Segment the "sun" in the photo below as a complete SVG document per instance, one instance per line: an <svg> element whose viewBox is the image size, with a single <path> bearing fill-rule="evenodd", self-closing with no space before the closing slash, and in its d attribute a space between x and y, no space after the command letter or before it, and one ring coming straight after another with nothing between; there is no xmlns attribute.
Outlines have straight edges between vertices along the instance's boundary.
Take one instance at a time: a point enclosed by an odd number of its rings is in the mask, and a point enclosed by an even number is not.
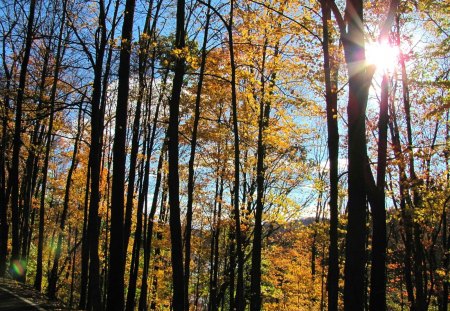
<svg viewBox="0 0 450 311"><path fill-rule="evenodd" d="M366 59L366 63L376 66L377 70L383 71L387 71L392 72L396 66L398 62L399 54L399 50L397 46L392 45L387 42L368 42L365 47Z"/></svg>

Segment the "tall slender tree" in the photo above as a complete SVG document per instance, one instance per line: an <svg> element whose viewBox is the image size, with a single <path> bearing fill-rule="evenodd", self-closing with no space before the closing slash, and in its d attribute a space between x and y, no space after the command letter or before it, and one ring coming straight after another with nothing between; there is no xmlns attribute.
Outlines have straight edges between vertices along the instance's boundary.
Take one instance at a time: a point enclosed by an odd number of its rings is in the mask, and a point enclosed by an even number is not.
<svg viewBox="0 0 450 311"><path fill-rule="evenodd" d="M239 206L240 200L240 149L239 136L238 113L238 105L236 79L236 66L234 49L233 24L235 1L231 0L230 5L229 20L226 24L228 37L228 43L231 72L231 98L232 126L234 138L234 169L233 194L233 211L237 261L237 274L236 293L234 301L235 307L237 311L243 311L245 307L244 282L244 259L241 227L240 210ZM235 269L232 265L229 269ZM232 290L229 296L233 296Z"/></svg>
<svg viewBox="0 0 450 311"><path fill-rule="evenodd" d="M363 17L363 0L346 0L345 20L342 16L334 1L328 1L338 22L341 38L343 44L348 73L348 90L349 96L347 110L348 118L348 221L346 239L344 278L344 310L365 310L365 266L366 260L365 255L367 230L366 225L367 210L366 205L366 189L364 181L365 171L366 139L365 134L365 114L370 84L374 71L373 66L366 67L364 26Z"/></svg>
<svg viewBox="0 0 450 311"><path fill-rule="evenodd" d="M122 30L122 43L120 53L119 76L119 80L116 111L116 118L113 151L113 169L111 217L111 229L109 265L109 272L107 304L107 310L122 310L124 307L124 283L125 263L124 240L124 197L126 153L126 142L127 120L129 89L131 47L133 26L135 5L135 0L127 0L125 5L124 20Z"/></svg>
<svg viewBox="0 0 450 311"><path fill-rule="evenodd" d="M372 240L372 262L370 276L370 300L369 302L370 310L386 310L386 273L387 239L385 182L386 176L387 154L387 138L389 118L389 75L387 71L383 73L381 85L381 92L378 128L378 146L376 186L373 179L369 164L365 164L369 177L365 180L369 181L367 188L368 199L370 203L372 210L373 233ZM391 0L389 9L386 20L382 27L379 39L380 42L389 40L389 32L393 24L399 2L398 0Z"/></svg>
<svg viewBox="0 0 450 311"><path fill-rule="evenodd" d="M329 22L331 18L331 10L326 0L321 2L322 16L322 29L323 33L322 44L324 63L325 93L327 120L328 148L330 167L329 173L330 195L329 203L330 211L330 225L329 234L330 238L329 251L329 260L327 281L328 299L328 311L338 311L338 305L339 262L338 245L338 165L339 143L339 136L337 112L337 77L336 63L333 59L330 49L331 40L330 35Z"/></svg>
<svg viewBox="0 0 450 311"><path fill-rule="evenodd" d="M42 286L42 267L43 245L44 237L45 215L45 200L49 159L50 151L51 147L53 126L55 116L55 104L62 57L63 57L63 37L65 29L66 15L66 0L63 3L63 12L59 31L57 49L54 67L53 80L50 97L50 111L48 129L46 141L45 159L42 170L43 176L40 204L39 217L39 229L37 262L37 266L34 287L40 291Z"/></svg>
<svg viewBox="0 0 450 311"><path fill-rule="evenodd" d="M193 124L190 155L188 167L188 193L186 221L185 238L184 244L185 248L185 254L184 273L185 277L184 281L185 297L185 310L189 310L189 286L190 272L191 250L192 215L193 211L194 183L194 168L197 143L197 136L200 117L200 107L203 83L206 64L207 49L209 26L210 28L210 7L211 1L209 0L208 1L206 16L205 28L202 47L200 70L195 103L194 120Z"/></svg>
<svg viewBox="0 0 450 311"><path fill-rule="evenodd" d="M101 106L103 64L107 42L106 27L106 13L104 0L99 0L99 6L98 27L99 39L96 46L96 51L95 58L90 57L94 72L93 89L91 99L91 137L89 154L90 186L89 211L86 240L89 246L89 259L87 307L90 310L94 309L96 310L100 309L101 301L99 269L100 265L99 260L99 242L100 218L98 214L100 199L100 190L101 158L103 141L103 118ZM84 301L80 300L80 304L84 305Z"/></svg>
<svg viewBox="0 0 450 311"><path fill-rule="evenodd" d="M29 11L29 15L27 21L27 31L26 35L24 53L21 65L19 81L17 92L14 128L13 143L13 150L11 162L11 166L9 178L9 182L12 188L11 188L12 240L11 260L10 263L13 278L20 279L20 275L16 273L22 269L15 265L20 265L19 260L20 252L19 229L19 156L22 143L21 139L22 125L22 113L28 68L31 50L31 46L33 42L34 30L34 24L36 5L36 0L30 0ZM7 240L7 235L5 235L5 240Z"/></svg>
<svg viewBox="0 0 450 311"><path fill-rule="evenodd" d="M173 299L172 303L174 311L181 311L185 310L184 305L185 301L184 296L184 280L183 257L181 223L180 217L179 174L179 135L178 131L179 125L179 111L181 92L185 70L185 30L185 0L177 0L175 47L179 52L175 62L175 75L173 80L172 89L169 105L168 145L168 152L169 156L168 163L169 167L168 178L169 202L170 214L171 255L172 269L173 291Z"/></svg>

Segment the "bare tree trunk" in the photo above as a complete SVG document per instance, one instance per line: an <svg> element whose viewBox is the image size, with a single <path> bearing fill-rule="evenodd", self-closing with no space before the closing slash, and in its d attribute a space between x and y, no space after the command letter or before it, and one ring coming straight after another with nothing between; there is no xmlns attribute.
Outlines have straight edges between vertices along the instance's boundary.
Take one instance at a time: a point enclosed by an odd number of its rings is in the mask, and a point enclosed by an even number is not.
<svg viewBox="0 0 450 311"><path fill-rule="evenodd" d="M372 190L368 192L368 196L372 209L373 232L372 241L372 256L370 298L369 306L372 311L381 310L386 310L386 254L387 248L386 225L385 192L386 158L387 152L387 132L389 119L388 110L388 100L389 96L388 83L388 75L384 74L381 86L381 97L379 121L378 155L377 176L377 183L367 187ZM366 168L370 171L370 166Z"/></svg>
<svg viewBox="0 0 450 311"><path fill-rule="evenodd" d="M77 252L76 249L73 253L72 257L71 272L70 294L69 299L69 308L72 308L73 305L74 293L75 279L76 263ZM75 242L78 238L78 228L75 228L75 238L74 236Z"/></svg>
<svg viewBox="0 0 450 311"><path fill-rule="evenodd" d="M322 19L323 41L322 45L324 56L324 65L325 87L326 104L327 120L329 164L330 169L329 172L330 194L329 204L330 208L330 226L329 233L330 237L329 252L329 262L327 279L328 301L328 311L338 311L338 305L339 261L338 246L338 166L339 142L339 135L337 113L337 80L335 76L337 72L334 67L336 66L333 61L330 54L330 48L329 23L331 19L331 11L327 1L321 1L322 13Z"/></svg>
<svg viewBox="0 0 450 311"><path fill-rule="evenodd" d="M175 60L175 73L170 101L168 134L169 172L168 184L169 192L170 222L171 244L171 255L173 283L173 296L172 305L174 311L184 311L184 283L182 237L180 215L179 188L179 142L178 133L179 111L180 98L185 68L185 60L182 55ZM184 27L185 13L185 0L177 0L176 36L175 48L182 50L185 46L185 31Z"/></svg>
<svg viewBox="0 0 450 311"><path fill-rule="evenodd" d="M29 235L30 229L29 223L32 198L35 188L36 176L38 173L38 160L41 155L39 148L42 144L42 140L44 133L44 127L41 123L40 120L42 112L42 104L46 87L47 76L47 72L49 68L50 49L52 42L52 37L50 37L46 47L43 62L43 66L39 88L39 96L37 100L37 106L38 116L33 131L31 140L32 142L32 147L30 148L25 167L25 172L24 179L22 182L22 186L24 190L21 194L23 198L23 208L21 233L22 237L22 246L21 259L24 265L24 273L21 277L21 281L25 282L28 262ZM54 30L54 23L52 23L51 32Z"/></svg>
<svg viewBox="0 0 450 311"><path fill-rule="evenodd" d="M113 170L112 193L111 218L111 229L109 263L108 295L107 300L107 310L122 310L124 307L124 283L125 263L124 240L124 197L126 154L126 137L129 87L130 65L132 35L135 5L135 0L127 0L125 6L124 19L122 31L122 44L120 53L119 78L117 101L115 131L113 149Z"/></svg>
<svg viewBox="0 0 450 311"><path fill-rule="evenodd" d="M242 246L241 221L240 218L239 197L240 181L240 157L239 136L238 119L237 112L238 108L236 84L236 65L234 57L233 29L232 28L233 24L234 0L230 0L230 6L229 21L227 26L231 74L231 91L232 117L234 140L234 163L233 202L233 214L235 225L236 252L237 256L237 278L235 302L235 307L237 311L242 311L245 309L244 288L244 258ZM230 292L230 296L233 296L234 292ZM234 270L234 265L230 268Z"/></svg>
<svg viewBox="0 0 450 311"><path fill-rule="evenodd" d="M406 124L407 134L407 145L409 160L409 177L411 181L408 184L412 194L412 201L409 196L407 199L413 209L420 209L420 204L422 199L417 187L421 181L416 177L413 153L412 129L410 108L409 87L409 83L406 71L405 59L404 55L400 51L401 78L402 80L403 102ZM415 302L415 310L426 310L426 286L424 278L423 266L424 262L424 250L421 240L422 234L422 230L419 224L414 221L412 225L413 235L413 241L414 249L413 254L414 262L413 269L416 293Z"/></svg>
<svg viewBox="0 0 450 311"><path fill-rule="evenodd" d="M268 41L266 37L264 41L261 70L261 96L259 108L258 130L257 149L257 161L256 176L257 192L255 214L255 224L253 242L252 255L251 278L250 303L250 311L257 311L261 310L262 301L261 294L261 260L262 238L262 217L264 205L265 171L266 169L265 164L266 146L264 142L264 133L268 127L269 123L270 109L270 101L265 99L265 72L266 56ZM271 83L274 83L273 78Z"/></svg>
<svg viewBox="0 0 450 311"><path fill-rule="evenodd" d="M395 105L391 104L390 107L390 114L392 118L391 122L389 122L389 128L391 133L395 158L398 160L399 179L400 209L403 221L404 235L404 239L403 237L405 247L404 262L403 273L404 271L406 289L408 296L408 300L412 306L415 304L414 289L412 274L412 255L413 249L412 221L410 213L406 209L406 182L405 161L400 142L400 136L396 118Z"/></svg>
<svg viewBox="0 0 450 311"><path fill-rule="evenodd" d="M153 37L153 28L150 30L150 20L152 16L153 4L153 0L151 0L149 6L144 27L144 30L139 41L140 47L138 65L138 95L132 131L132 141L130 157L130 167L128 181L126 206L125 213L124 236L124 247L127 251L130 234L132 220L133 198L134 198L136 170L137 156L139 147L140 127L140 122L142 107L142 103L146 87L145 78L149 53L146 52L149 47L149 41L148 37ZM152 64L152 73L150 85L152 89L154 71L155 53L153 53ZM153 24L154 26L157 19L158 9ZM157 4L160 5L161 1Z"/></svg>
<svg viewBox="0 0 450 311"><path fill-rule="evenodd" d="M81 262L80 293L78 308L81 309L86 309L87 288L88 282L89 256L89 248L87 227L88 225L88 210L89 200L90 178L90 166L88 163L88 167L86 179L86 186L85 190L83 219L82 238Z"/></svg>
<svg viewBox="0 0 450 311"><path fill-rule="evenodd" d="M14 22L4 34L3 39L2 53L3 65L3 70L6 82L4 87L5 93L3 100L2 113L2 131L0 151L0 277L4 277L6 273L8 249L8 242L9 228L7 211L9 196L7 193L7 183L6 170L7 156L6 156L10 139L10 134L7 132L9 119L7 111L10 109L10 101L11 85L13 68L9 69L6 60L6 41L10 36L17 22Z"/></svg>
<svg viewBox="0 0 450 311"><path fill-rule="evenodd" d="M100 265L99 260L99 252L100 217L98 213L100 198L100 182L103 129L103 118L101 106L103 62L104 58L107 41L106 34L106 17L104 0L99 0L99 25L98 29L99 33L99 42L94 65L94 73L93 90L91 102L91 142L89 155L90 175L91 179L90 184L89 216L87 230L87 237L89 248L89 279L88 283L87 310L101 310L101 301L99 269Z"/></svg>
<svg viewBox="0 0 450 311"><path fill-rule="evenodd" d="M19 265L20 248L19 233L19 161L20 151L22 143L21 138L22 124L22 109L24 97L28 64L33 40L33 29L36 4L36 0L30 0L30 3L25 48L20 73L16 102L16 112L13 141L13 152L11 162L10 179L11 189L12 241L12 245L10 265L13 278L16 279L21 278L16 271L20 271L22 269L14 269L15 265Z"/></svg>
<svg viewBox="0 0 450 311"><path fill-rule="evenodd" d="M370 295L370 310L374 311L378 310L382 311L387 309L386 300L386 268L387 240L385 196L386 162L387 164L387 140L389 117L389 76L387 72L384 72L381 85L381 97L378 129L378 140L377 179L375 184L368 161L366 165L366 172L370 177L365 180L370 182L366 184L368 197L372 210L373 234L372 239L372 257ZM390 31L396 14L399 0L391 0L385 23L382 28L379 38L380 41L388 40Z"/></svg>
<svg viewBox="0 0 450 311"><path fill-rule="evenodd" d="M154 254L155 259L152 284L151 289L150 306L150 310L156 310L156 297L158 285L158 276L157 271L158 273L159 267L158 262L161 251L160 247L155 248L155 256ZM167 184L166 177L164 177L162 183L164 185L162 188L162 194L161 205L158 223L161 227L166 221L167 213L167 209L166 205L167 201ZM156 235L157 241L161 241L163 237L162 232L158 231Z"/></svg>
<svg viewBox="0 0 450 311"><path fill-rule="evenodd" d="M188 192L185 234L184 244L185 248L184 279L184 288L185 310L189 310L189 284L190 272L191 250L191 240L193 205L194 183L194 168L197 139L197 134L200 115L200 106L203 82L206 63L207 47L210 18L210 0L208 0L208 4L206 16L206 20L202 48L201 63L195 105L194 120L192 134L190 156L188 166Z"/></svg>
<svg viewBox="0 0 450 311"><path fill-rule="evenodd" d="M73 152L72 157L71 165L69 169L66 181L65 191L63 205L63 211L61 216L60 227L60 231L58 237L57 245L54 258L53 265L49 278L47 292L48 290L48 296L53 299L56 298L57 283L58 277L59 261L61 256L62 242L66 223L67 215L69 209L70 189L71 188L73 172L74 172L78 164L77 158L78 154L79 141L81 137L82 125L82 119L83 113L82 113L81 104L80 106L78 118L78 126L77 133L75 139Z"/></svg>
<svg viewBox="0 0 450 311"><path fill-rule="evenodd" d="M448 311L448 307L449 285L450 281L449 274L450 250L448 239L448 226L447 222L448 214L447 208L448 200L444 204L442 214L442 224L443 228L442 237L442 245L443 249L446 253L443 259L443 266L445 273L443 284L442 303L442 311ZM447 111L446 118L446 144L448 145L450 138L449 111ZM449 164L448 153L446 153L446 162L447 172L449 172ZM447 187L450 181L449 178L449 173L447 173Z"/></svg>
<svg viewBox="0 0 450 311"><path fill-rule="evenodd" d="M217 170L218 176L216 182L216 193L214 205L213 224L211 240L210 268L210 277L209 294L208 311L214 311L218 310L218 283L219 249L219 241L221 225L222 199L223 198L224 182L223 176L225 167L223 163L219 162ZM218 153L221 153L220 142L217 148ZM219 165L222 165L220 176L219 175ZM220 117L219 120L220 123Z"/></svg>
<svg viewBox="0 0 450 311"><path fill-rule="evenodd" d="M329 1L340 28L341 38L343 43L349 78L348 122L348 221L346 239L346 258L344 270L344 309L353 311L364 310L365 306L365 274L366 226L367 213L366 204L366 189L364 181L365 171L365 162L361 160L366 157L365 113L368 97L368 92L374 69L365 65L365 46L363 12L363 0L346 0L345 20L340 13L334 1Z"/></svg>
<svg viewBox="0 0 450 311"><path fill-rule="evenodd" d="M40 291L42 286L42 258L44 234L45 214L45 198L47 183L48 165L51 146L53 125L55 114L55 102L58 83L60 70L61 60L63 56L63 38L66 15L66 1L63 1L63 13L60 28L58 39L58 44L57 48L53 78L53 82L50 97L50 112L46 148L46 152L43 167L43 178L40 203L39 230L38 250L36 276L34 286L36 289ZM51 280L55 282L54 284L50 283L52 287L50 287L49 293L53 298L56 291L56 278ZM63 225L65 219L60 221Z"/></svg>
<svg viewBox="0 0 450 311"><path fill-rule="evenodd" d="M161 101L158 101L153 122L153 127L148 126L148 132L146 142L144 145L146 157L144 168L144 177L138 201L137 220L134 243L132 263L130 267L130 274L127 299L126 308L128 310L134 310L135 304L135 299L136 285L138 274L139 263L142 234L142 221L144 204L147 204L147 199L149 184L150 164L151 156L153 152L159 109ZM152 209L150 214L153 218L156 208L156 203L155 206L155 210Z"/></svg>
<svg viewBox="0 0 450 311"><path fill-rule="evenodd" d="M157 174L151 208L148 218L149 219L148 224L146 242L144 246L144 263L142 280L141 287L141 292L139 302L139 306L138 310L142 311L147 310L147 295L148 287L147 282L149 266L153 233L154 216L155 216L158 199L159 190L161 185L162 173L161 173L166 144L164 143L158 162Z"/></svg>

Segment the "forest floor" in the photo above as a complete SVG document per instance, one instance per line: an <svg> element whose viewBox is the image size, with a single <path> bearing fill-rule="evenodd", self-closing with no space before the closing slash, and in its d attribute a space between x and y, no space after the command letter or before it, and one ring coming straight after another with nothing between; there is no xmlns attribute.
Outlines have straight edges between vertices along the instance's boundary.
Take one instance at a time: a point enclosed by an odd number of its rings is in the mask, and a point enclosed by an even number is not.
<svg viewBox="0 0 450 311"><path fill-rule="evenodd" d="M30 286L5 278L0 278L0 311L13 310L20 311L33 310L37 310L41 311L46 310L70 310L60 302L48 299L45 295L37 291Z"/></svg>

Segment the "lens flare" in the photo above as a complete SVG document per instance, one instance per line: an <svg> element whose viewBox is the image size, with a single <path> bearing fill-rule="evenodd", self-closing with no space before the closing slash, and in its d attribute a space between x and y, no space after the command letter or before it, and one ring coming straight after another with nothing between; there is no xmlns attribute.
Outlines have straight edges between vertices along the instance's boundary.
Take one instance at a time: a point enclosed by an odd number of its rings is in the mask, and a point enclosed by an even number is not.
<svg viewBox="0 0 450 311"><path fill-rule="evenodd" d="M366 61L368 64L375 65L378 70L387 71L392 71L398 63L399 54L399 50L397 46L390 45L389 42L382 41L384 42L371 42L367 43L365 48L366 54Z"/></svg>
<svg viewBox="0 0 450 311"><path fill-rule="evenodd" d="M22 262L18 260L14 260L12 263L11 268L13 273L17 276L23 276L25 271L24 266Z"/></svg>

